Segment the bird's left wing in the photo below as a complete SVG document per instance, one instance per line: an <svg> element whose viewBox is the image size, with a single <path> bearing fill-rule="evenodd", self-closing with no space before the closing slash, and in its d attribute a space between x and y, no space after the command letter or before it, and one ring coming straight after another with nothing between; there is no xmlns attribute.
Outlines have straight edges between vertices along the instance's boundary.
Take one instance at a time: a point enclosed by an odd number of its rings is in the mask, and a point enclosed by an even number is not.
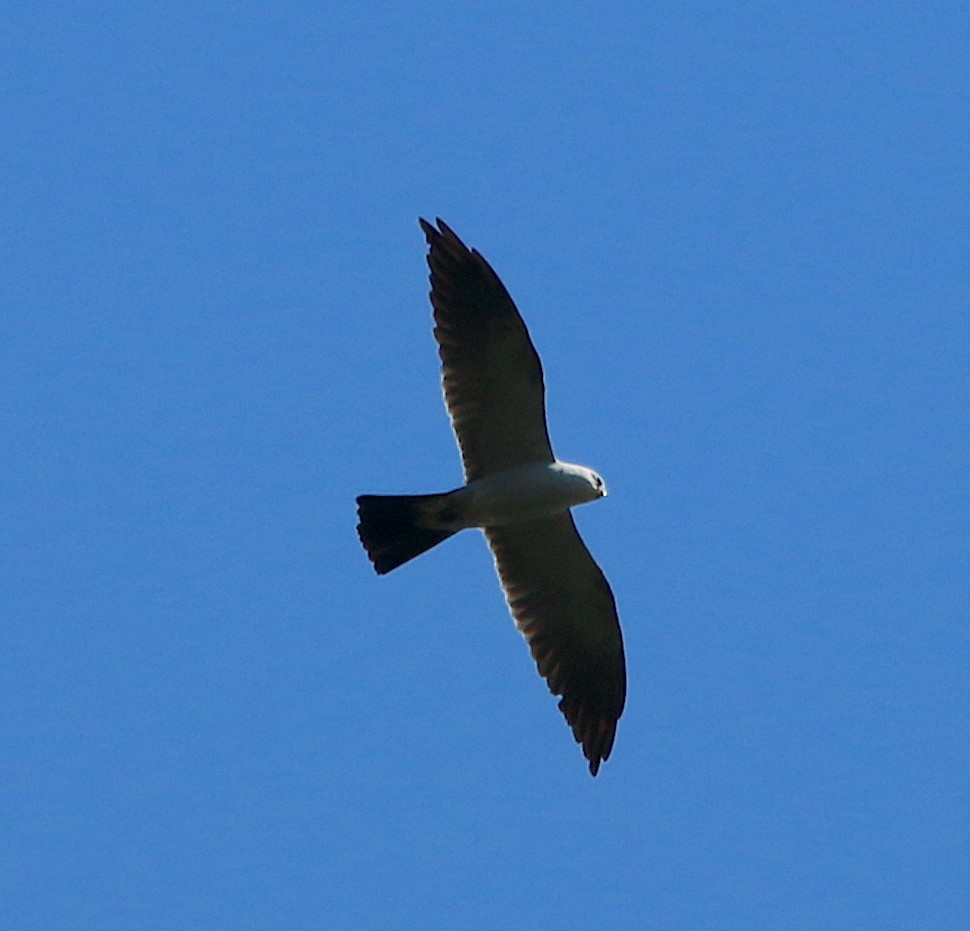
<svg viewBox="0 0 970 931"><path fill-rule="evenodd" d="M611 587L579 535L570 512L547 518L484 529L510 609L552 694L562 696L559 706L589 762L590 772L596 776L600 763L609 757L615 737L617 723L625 704L626 676L622 637Z"/></svg>

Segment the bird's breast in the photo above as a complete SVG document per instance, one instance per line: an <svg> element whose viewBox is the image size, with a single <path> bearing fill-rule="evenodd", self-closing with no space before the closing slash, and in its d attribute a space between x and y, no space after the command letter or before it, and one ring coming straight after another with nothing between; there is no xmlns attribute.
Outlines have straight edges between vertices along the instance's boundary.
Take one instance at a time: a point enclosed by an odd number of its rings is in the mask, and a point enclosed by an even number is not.
<svg viewBox="0 0 970 931"><path fill-rule="evenodd" d="M598 496L584 477L571 472L561 462L528 465L490 475L472 482L455 495L466 525L479 527L498 526L534 519L560 513L573 506L587 502Z"/></svg>

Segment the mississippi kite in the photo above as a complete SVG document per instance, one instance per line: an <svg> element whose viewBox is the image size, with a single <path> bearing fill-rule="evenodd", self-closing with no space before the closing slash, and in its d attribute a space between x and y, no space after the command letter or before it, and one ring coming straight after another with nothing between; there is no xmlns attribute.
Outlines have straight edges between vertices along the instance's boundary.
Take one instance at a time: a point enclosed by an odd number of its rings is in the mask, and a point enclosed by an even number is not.
<svg viewBox="0 0 970 931"><path fill-rule="evenodd" d="M461 451L466 485L447 493L412 496L358 496L358 535L378 574L385 574L465 528L483 528L510 610L551 693L561 697L559 705L594 774L610 754L625 700L626 678L621 630L610 586L579 535L569 508L607 495L603 480L589 468L559 461L554 456L547 431L541 363L517 307L494 271L477 250L470 250L442 220L434 226L420 219L429 247L430 294L441 361L444 398Z"/></svg>

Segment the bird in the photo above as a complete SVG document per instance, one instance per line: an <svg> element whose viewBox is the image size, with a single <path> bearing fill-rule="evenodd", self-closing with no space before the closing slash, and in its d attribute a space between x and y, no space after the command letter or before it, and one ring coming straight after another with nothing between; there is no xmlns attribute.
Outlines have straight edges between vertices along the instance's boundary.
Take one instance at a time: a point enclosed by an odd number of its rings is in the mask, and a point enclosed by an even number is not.
<svg viewBox="0 0 970 931"><path fill-rule="evenodd" d="M626 698L626 669L622 635L612 589L578 533L570 508L607 496L604 479L587 467L556 459L547 428L542 364L520 313L498 275L477 249L470 249L440 217L434 225L421 217L418 221L427 241L435 338L438 346L444 400L461 454L465 484L448 492L416 495L362 495L356 498L359 538L377 574L383 576L467 528L480 528L485 533L510 612L552 694L560 697L559 707L594 776L610 755Z"/></svg>

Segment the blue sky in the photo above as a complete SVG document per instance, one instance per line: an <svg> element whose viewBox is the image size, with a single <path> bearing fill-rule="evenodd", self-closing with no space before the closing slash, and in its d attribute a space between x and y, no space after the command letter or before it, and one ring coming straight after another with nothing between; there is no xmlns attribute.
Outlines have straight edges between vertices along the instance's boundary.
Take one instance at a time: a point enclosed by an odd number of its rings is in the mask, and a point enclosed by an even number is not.
<svg viewBox="0 0 970 931"><path fill-rule="evenodd" d="M8 3L0 14L2 214L0 312L0 923L12 928L966 928L970 922L970 707L967 526L970 522L970 14L963 3L673 4L109 3ZM468 532L384 579L374 576L354 534L356 493L446 490L460 482L459 460L440 398L419 216L441 216L490 259L518 302L545 364L551 432L558 455L598 469L611 497L576 513L585 538L613 584L624 628L631 686L614 753L594 781L509 618L481 535Z"/></svg>

